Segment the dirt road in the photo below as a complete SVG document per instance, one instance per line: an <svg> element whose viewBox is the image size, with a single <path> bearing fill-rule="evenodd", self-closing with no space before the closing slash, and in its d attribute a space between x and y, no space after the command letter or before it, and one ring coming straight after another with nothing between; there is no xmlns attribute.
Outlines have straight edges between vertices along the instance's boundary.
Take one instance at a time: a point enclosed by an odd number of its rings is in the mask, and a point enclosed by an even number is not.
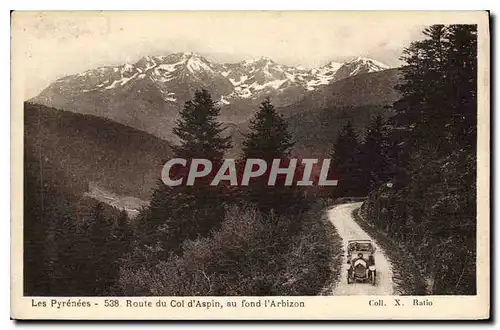
<svg viewBox="0 0 500 330"><path fill-rule="evenodd" d="M362 203L350 203L346 204L337 205L328 211L329 219L336 228L343 241L343 245L344 251L348 240L357 239L368 239L372 240L376 248L375 257L375 263L377 270L377 284L374 286L368 283L357 283L347 284L347 273L348 265L345 258L345 250L344 254L339 281L331 293L331 295L394 295L394 285L392 279L392 265L379 245L356 223L351 215L353 210L360 207Z"/></svg>

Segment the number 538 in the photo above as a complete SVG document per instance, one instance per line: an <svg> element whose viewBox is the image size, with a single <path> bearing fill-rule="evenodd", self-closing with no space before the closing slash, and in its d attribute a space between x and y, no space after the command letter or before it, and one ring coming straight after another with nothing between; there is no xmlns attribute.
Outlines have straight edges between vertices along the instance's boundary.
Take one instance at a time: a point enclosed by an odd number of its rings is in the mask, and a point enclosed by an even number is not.
<svg viewBox="0 0 500 330"><path fill-rule="evenodd" d="M104 303L105 307L119 307L119 300L105 300Z"/></svg>

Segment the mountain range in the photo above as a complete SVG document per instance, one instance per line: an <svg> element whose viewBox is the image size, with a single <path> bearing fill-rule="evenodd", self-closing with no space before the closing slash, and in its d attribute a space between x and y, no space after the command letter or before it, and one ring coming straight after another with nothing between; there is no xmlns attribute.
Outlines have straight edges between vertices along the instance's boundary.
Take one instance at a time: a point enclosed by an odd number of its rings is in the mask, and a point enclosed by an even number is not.
<svg viewBox="0 0 500 330"><path fill-rule="evenodd" d="M191 99L196 89L206 88L221 107L221 120L230 123L242 123L247 121L253 114L262 100L268 95L277 107L285 107L301 101L309 95L332 83L353 76L386 70L389 66L372 59L359 57L345 63L331 62L318 68L309 69L279 64L266 57L234 63L225 64L215 63L196 53L175 53L164 56L145 56L135 63L96 68L58 79L30 101L52 107L84 114L89 114L107 118L152 134L165 139L173 139L171 131L178 113L185 102Z"/></svg>

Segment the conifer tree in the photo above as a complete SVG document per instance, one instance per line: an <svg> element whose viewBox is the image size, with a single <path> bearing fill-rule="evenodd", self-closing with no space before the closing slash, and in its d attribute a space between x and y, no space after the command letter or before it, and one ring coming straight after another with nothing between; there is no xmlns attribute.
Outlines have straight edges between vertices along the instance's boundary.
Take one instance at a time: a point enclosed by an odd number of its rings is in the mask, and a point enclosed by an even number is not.
<svg viewBox="0 0 500 330"><path fill-rule="evenodd" d="M388 155L389 144L387 131L384 120L381 115L377 115L372 120L366 131L365 140L360 149L361 153L361 161L363 169L364 179L367 185L372 189L376 188L380 184L388 179L393 173L393 169L389 162Z"/></svg>
<svg viewBox="0 0 500 330"><path fill-rule="evenodd" d="M184 240L208 235L211 230L219 226L224 213L224 204L226 197L221 188L217 186L210 186L208 180L203 179L196 181L193 186L186 186L168 187L162 181L158 181L158 187L154 192L149 206L139 214L140 226L143 230L141 240L147 245L149 250L158 252L158 258L167 258L171 250L179 252ZM194 99L185 103L176 126L173 130L181 142L173 147L174 158L182 158L189 161L195 158L209 159L212 163L215 170L222 161L225 153L231 146L231 137L223 136L224 127L217 119L220 112L207 90L195 91Z"/></svg>
<svg viewBox="0 0 500 330"><path fill-rule="evenodd" d="M460 87L466 85L461 82L461 74L466 73L465 80L474 83L471 72L475 70L473 63L468 63L472 66L464 72L465 62L473 62L472 58L459 54L463 51L456 49L457 44L453 39L455 34L449 26L439 25L433 25L423 30L426 39L414 42L404 51L401 59L407 63L402 69L403 76L402 83L396 87L403 95L396 105L396 109L406 122L412 125L406 129L411 133L407 138L412 140L413 150L427 148L431 154L436 150L440 152L449 152L452 139L449 133L454 130L451 121L457 111L457 107L461 107L460 95L457 99L458 94L465 91ZM465 89L472 90L476 87L470 85ZM456 118L462 117L458 112Z"/></svg>
<svg viewBox="0 0 500 330"><path fill-rule="evenodd" d="M231 146L231 137L223 137L222 134L224 130L221 123L217 121L220 111L207 90L202 89L201 91L196 91L193 100L186 102L184 107L180 114L180 118L177 122L177 126L173 130L174 134L178 136L180 140L180 144L173 147L174 153L177 158L183 158L187 159L198 158L204 158L216 162L222 160L224 154Z"/></svg>
<svg viewBox="0 0 500 330"><path fill-rule="evenodd" d="M330 156L332 160L331 167L338 177L338 186L334 189L335 195L342 196L362 196L366 194L367 190L366 184L364 178L363 169L361 161L359 140L351 121L349 120L343 127L337 138Z"/></svg>
<svg viewBox="0 0 500 330"><path fill-rule="evenodd" d="M256 158L265 160L268 168L267 174L269 174L269 170L272 165L274 159L280 159L280 166L285 166L294 143L291 135L288 131L287 125L282 116L276 111L269 98L266 98L261 104L258 111L250 122L250 132L246 135L243 144L242 159ZM258 205L262 211L267 212L273 209L278 212L290 212L293 205L300 206L300 191L295 187L287 187L277 182L274 186L268 186L268 175L263 175L258 178L253 178L251 183L245 196L249 201Z"/></svg>
<svg viewBox="0 0 500 330"><path fill-rule="evenodd" d="M291 135L288 131L288 127L281 114L277 113L269 98L266 98L261 104L259 110L250 123L250 133L246 135L243 144L243 156L245 159L250 158L258 158L263 159L269 162L276 158L283 158L289 156L290 151L294 144Z"/></svg>

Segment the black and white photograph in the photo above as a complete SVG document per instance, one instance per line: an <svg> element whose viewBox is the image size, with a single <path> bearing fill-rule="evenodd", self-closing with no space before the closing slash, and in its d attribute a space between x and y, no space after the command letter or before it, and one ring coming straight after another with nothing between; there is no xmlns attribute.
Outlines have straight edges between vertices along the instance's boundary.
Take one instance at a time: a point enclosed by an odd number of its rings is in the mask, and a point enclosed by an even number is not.
<svg viewBox="0 0 500 330"><path fill-rule="evenodd" d="M365 12L107 12L13 12L13 61L18 57L17 83L19 126L22 144L11 151L21 158L19 214L20 252L18 280L23 297L40 306L73 306L68 298L108 297L98 307L143 307L123 297L210 297L214 308L231 308L217 297L246 297L240 307L286 307L307 308L301 297L367 296L361 308L392 306L394 301L416 308L433 308L441 296L479 297L480 287L489 286L489 256L477 249L482 242L488 246L489 232L489 209L478 210L481 201L489 207L489 188L481 188L478 172L489 182L489 88L489 56L480 58L481 48L488 46L488 12L473 12L469 23L463 14L440 20L436 14ZM164 300L165 307L185 301Z"/></svg>

